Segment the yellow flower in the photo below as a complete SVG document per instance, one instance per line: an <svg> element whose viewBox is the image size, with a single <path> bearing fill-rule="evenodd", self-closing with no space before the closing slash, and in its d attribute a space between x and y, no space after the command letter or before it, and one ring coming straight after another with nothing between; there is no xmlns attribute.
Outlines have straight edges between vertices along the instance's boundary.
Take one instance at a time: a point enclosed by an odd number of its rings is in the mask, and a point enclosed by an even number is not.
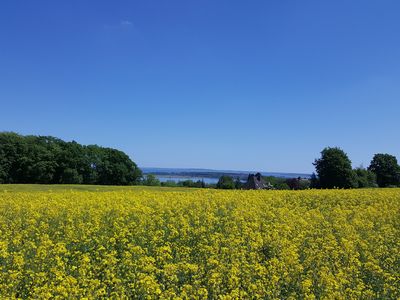
<svg viewBox="0 0 400 300"><path fill-rule="evenodd" d="M46 192L0 192L0 298L67 299L99 299L326 299L400 299L400 275L398 263L400 259L400 189L276 191L164 190L122 189L109 192L94 192L58 190Z"/></svg>

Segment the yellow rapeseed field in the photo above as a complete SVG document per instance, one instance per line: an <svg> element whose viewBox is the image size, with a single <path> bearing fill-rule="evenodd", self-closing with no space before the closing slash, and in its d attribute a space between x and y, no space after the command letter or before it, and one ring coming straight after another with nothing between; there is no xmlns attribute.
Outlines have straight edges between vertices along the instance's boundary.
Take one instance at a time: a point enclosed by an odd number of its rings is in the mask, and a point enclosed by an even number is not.
<svg viewBox="0 0 400 300"><path fill-rule="evenodd" d="M76 298L87 299L111 298L118 299L399 299L400 292L400 189L373 189L369 190L293 191L238 191L194 190L190 192L146 190L92 191L0 191L0 298L72 299Z"/></svg>

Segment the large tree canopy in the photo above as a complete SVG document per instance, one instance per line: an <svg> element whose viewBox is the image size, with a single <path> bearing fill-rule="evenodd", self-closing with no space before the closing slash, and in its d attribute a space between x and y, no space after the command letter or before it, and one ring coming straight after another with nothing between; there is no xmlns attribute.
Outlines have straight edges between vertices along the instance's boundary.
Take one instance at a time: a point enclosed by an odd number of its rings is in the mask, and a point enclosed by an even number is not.
<svg viewBox="0 0 400 300"><path fill-rule="evenodd" d="M375 154L368 169L376 174L377 184L378 182L379 187L395 186L400 185L400 168L397 161L396 157L392 155L386 154Z"/></svg>
<svg viewBox="0 0 400 300"><path fill-rule="evenodd" d="M141 176L141 171L133 161L123 152L115 149L101 147L96 145L84 146L74 142L66 142L57 138L46 136L22 136L15 133L0 133L0 183L18 183L77 184L81 183L86 184L91 184L128 185L137 183Z"/></svg>
<svg viewBox="0 0 400 300"><path fill-rule="evenodd" d="M315 160L314 165L316 169L319 179L319 184L321 188L349 188L356 187L357 185L355 174L352 169L351 161L350 160L345 152L339 148L328 148L323 149L321 153L321 158Z"/></svg>

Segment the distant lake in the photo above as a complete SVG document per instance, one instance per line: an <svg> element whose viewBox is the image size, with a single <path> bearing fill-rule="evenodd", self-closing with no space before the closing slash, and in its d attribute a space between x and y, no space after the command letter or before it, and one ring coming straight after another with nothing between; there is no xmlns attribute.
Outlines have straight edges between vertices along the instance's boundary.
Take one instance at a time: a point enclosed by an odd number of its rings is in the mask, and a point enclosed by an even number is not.
<svg viewBox="0 0 400 300"><path fill-rule="evenodd" d="M216 184L222 175L230 176L234 178L239 178L242 182L246 181L249 174L252 173L257 173L254 171L239 171L221 170L199 169L166 168L142 168L143 174L152 174L158 178L162 182L170 181L179 182L187 180L191 180L195 182L201 180L208 184ZM295 178L299 177L304 178L310 178L310 174L288 173L283 173L261 172L262 176L273 176L283 178Z"/></svg>
<svg viewBox="0 0 400 300"><path fill-rule="evenodd" d="M187 180L191 180L195 182L199 181L203 181L207 184L215 184L218 182L218 178L212 178L196 177L176 176L171 176L155 175L160 182L165 182L170 181L179 182Z"/></svg>

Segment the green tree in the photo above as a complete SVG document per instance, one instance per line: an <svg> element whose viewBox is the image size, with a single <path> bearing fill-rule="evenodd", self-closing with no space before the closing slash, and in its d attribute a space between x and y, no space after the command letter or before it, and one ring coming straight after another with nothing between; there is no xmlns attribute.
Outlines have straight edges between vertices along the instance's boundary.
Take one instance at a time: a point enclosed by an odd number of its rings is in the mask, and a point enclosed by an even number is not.
<svg viewBox="0 0 400 300"><path fill-rule="evenodd" d="M78 184L82 183L83 180L82 175L80 175L76 169L67 168L63 170L61 177L61 183L66 184Z"/></svg>
<svg viewBox="0 0 400 300"><path fill-rule="evenodd" d="M235 189L241 189L243 187L243 183L241 181L239 177L238 176L235 180Z"/></svg>
<svg viewBox="0 0 400 300"><path fill-rule="evenodd" d="M224 175L220 177L218 182L216 186L216 188L221 189L235 189L235 183L232 177L230 176Z"/></svg>
<svg viewBox="0 0 400 300"><path fill-rule="evenodd" d="M84 147L85 160L85 164L83 176L83 182L106 185L127 185L138 184L142 175L141 171L133 161L123 152L112 148L105 148L94 145Z"/></svg>
<svg viewBox="0 0 400 300"><path fill-rule="evenodd" d="M376 174L371 171L364 169L366 168L360 167L354 170L356 177L357 183L357 187L360 188L377 187L376 178Z"/></svg>
<svg viewBox="0 0 400 300"><path fill-rule="evenodd" d="M54 183L69 184L80 184L78 183L93 184L97 182L89 179L88 173L90 173L91 169L86 155L85 148L81 145L74 141L70 142L65 142L60 140L54 148L54 150L57 162L57 165L54 178Z"/></svg>
<svg viewBox="0 0 400 300"><path fill-rule="evenodd" d="M289 189L293 190L297 190L300 189L300 182L301 178L289 178L285 180L285 183L288 185Z"/></svg>
<svg viewBox="0 0 400 300"><path fill-rule="evenodd" d="M108 185L128 185L137 183L141 173L137 166L126 154L121 151L115 149L107 148L100 148L99 151L100 160L96 167L97 175L99 184Z"/></svg>
<svg viewBox="0 0 400 300"><path fill-rule="evenodd" d="M265 182L272 186L273 189L280 190L287 190L291 189L287 183L286 180L286 178L273 176L265 176L264 179Z"/></svg>
<svg viewBox="0 0 400 300"><path fill-rule="evenodd" d="M20 168L19 163L20 158L22 154L22 150L24 149L24 142L21 136L15 133L9 132L2 132L0 135L0 183L17 183L16 178L19 173Z"/></svg>
<svg viewBox="0 0 400 300"><path fill-rule="evenodd" d="M127 185L137 183L141 176L141 171L133 161L124 153L115 149L99 147L95 145L91 146L83 146L75 142L65 142L57 138L46 136L22 136L15 133L4 132L0 134L0 183L75 183L96 184Z"/></svg>
<svg viewBox="0 0 400 300"><path fill-rule="evenodd" d="M142 182L143 185L148 186L159 186L161 185L160 181L155 175L151 174L147 174L144 178Z"/></svg>
<svg viewBox="0 0 400 300"><path fill-rule="evenodd" d="M289 186L290 189L295 190L302 190L310 188L310 181L311 180L299 177L297 178L290 178L286 179L285 183Z"/></svg>
<svg viewBox="0 0 400 300"><path fill-rule="evenodd" d="M313 172L310 178L310 188L314 189L319 188L320 188L319 180L315 173Z"/></svg>
<svg viewBox="0 0 400 300"><path fill-rule="evenodd" d="M178 185L175 181L171 180L168 180L164 182L161 182L161 186L170 187L177 187Z"/></svg>
<svg viewBox="0 0 400 300"><path fill-rule="evenodd" d="M378 186L381 187L396 186L400 185L400 168L397 161L396 157L392 155L388 154L375 154L372 160L368 169L369 170L376 174L376 178Z"/></svg>
<svg viewBox="0 0 400 300"><path fill-rule="evenodd" d="M322 150L321 154L321 158L315 160L314 165L316 169L319 179L319 184L321 188L352 188L357 186L356 178L354 173L352 169L351 162L346 153L341 149L336 147L332 148L329 147Z"/></svg>

